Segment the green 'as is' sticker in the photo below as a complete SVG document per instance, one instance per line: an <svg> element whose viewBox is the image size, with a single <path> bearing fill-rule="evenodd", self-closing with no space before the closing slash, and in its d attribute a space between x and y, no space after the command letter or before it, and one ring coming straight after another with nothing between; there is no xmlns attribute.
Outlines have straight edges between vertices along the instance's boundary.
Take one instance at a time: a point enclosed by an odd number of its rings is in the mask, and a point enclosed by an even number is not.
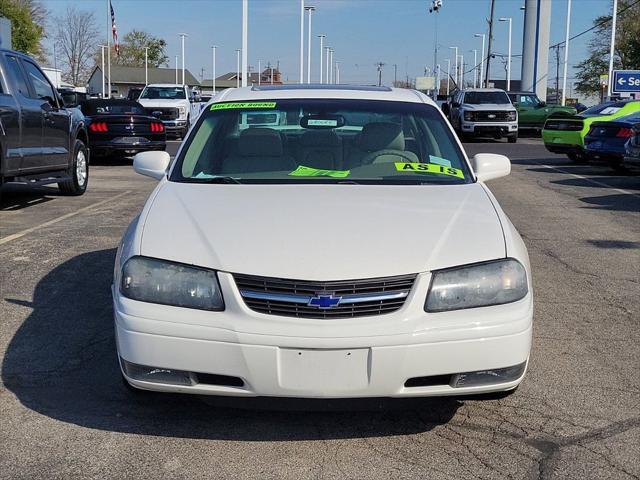
<svg viewBox="0 0 640 480"><path fill-rule="evenodd" d="M346 177L350 174L350 170L332 170L318 169L311 167L304 166L300 165L293 172L289 173L289 176L308 177L326 176L338 178L342 178Z"/></svg>
<svg viewBox="0 0 640 480"><path fill-rule="evenodd" d="M276 106L276 102L229 102L227 103L215 103L210 106L211 111L219 110L234 109L274 109Z"/></svg>

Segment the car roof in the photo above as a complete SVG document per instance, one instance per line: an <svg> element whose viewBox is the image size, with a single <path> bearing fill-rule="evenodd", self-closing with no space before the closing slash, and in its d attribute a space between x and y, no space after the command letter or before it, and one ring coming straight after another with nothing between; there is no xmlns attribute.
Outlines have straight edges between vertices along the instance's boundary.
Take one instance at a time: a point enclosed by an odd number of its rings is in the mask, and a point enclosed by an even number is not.
<svg viewBox="0 0 640 480"><path fill-rule="evenodd" d="M350 85L322 84L293 84L289 85L270 85L236 88L228 89L215 96L215 102L264 100L285 99L334 99L357 100L376 100L400 102L422 103L437 106L432 100L422 93L415 90L395 88Z"/></svg>
<svg viewBox="0 0 640 480"><path fill-rule="evenodd" d="M496 88L469 88L461 90L463 92L503 92L507 93L504 90Z"/></svg>
<svg viewBox="0 0 640 480"><path fill-rule="evenodd" d="M147 87L182 87L185 86L180 84L164 83L156 83L154 84L148 84Z"/></svg>

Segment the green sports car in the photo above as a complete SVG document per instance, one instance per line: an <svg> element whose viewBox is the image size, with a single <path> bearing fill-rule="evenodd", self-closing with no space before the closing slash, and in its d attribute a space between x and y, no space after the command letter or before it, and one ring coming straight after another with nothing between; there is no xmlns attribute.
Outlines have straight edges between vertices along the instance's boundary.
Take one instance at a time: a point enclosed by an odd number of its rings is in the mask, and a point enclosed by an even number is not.
<svg viewBox="0 0 640 480"><path fill-rule="evenodd" d="M572 161L580 161L585 159L584 150L584 138L589 131L591 124L595 121L608 121L640 111L640 100L618 100L600 104L590 108L577 115L569 116L559 116L553 115L547 119L542 132L542 136L546 149L553 153L565 153Z"/></svg>
<svg viewBox="0 0 640 480"><path fill-rule="evenodd" d="M531 92L508 92L508 95L516 109L518 113L518 121L519 129L528 129L541 130L543 127L547 118L553 115L564 115L568 116L577 114L576 110L573 106L550 105L539 99L535 93Z"/></svg>

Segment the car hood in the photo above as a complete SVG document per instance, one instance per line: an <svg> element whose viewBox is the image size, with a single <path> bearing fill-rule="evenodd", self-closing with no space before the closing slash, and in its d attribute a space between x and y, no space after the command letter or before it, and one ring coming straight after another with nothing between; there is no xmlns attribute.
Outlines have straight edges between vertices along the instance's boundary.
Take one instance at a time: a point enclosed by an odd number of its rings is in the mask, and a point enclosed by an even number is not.
<svg viewBox="0 0 640 480"><path fill-rule="evenodd" d="M292 185L247 185L191 184L165 181L158 191L144 221L140 251L142 255L171 260L231 272L284 278L316 280L339 280L381 277L414 273L505 257L505 239L495 208L480 184L437 186Z"/></svg>
<svg viewBox="0 0 640 480"><path fill-rule="evenodd" d="M496 111L514 111L515 107L511 104L463 104L462 106L465 110L474 111L485 111L489 110Z"/></svg>
<svg viewBox="0 0 640 480"><path fill-rule="evenodd" d="M184 106L189 103L187 99L177 99L173 100L169 99L139 99L138 102L146 108L163 107L173 107Z"/></svg>

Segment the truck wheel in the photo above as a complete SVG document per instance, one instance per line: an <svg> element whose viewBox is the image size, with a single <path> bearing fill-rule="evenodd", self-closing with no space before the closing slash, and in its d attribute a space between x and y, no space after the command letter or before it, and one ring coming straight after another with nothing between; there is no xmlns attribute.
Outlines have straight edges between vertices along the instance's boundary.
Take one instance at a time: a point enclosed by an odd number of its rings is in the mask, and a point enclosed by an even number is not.
<svg viewBox="0 0 640 480"><path fill-rule="evenodd" d="M568 158L575 163L579 164L583 164L588 162L584 154L577 152L570 152L566 154Z"/></svg>
<svg viewBox="0 0 640 480"><path fill-rule="evenodd" d="M86 190L89 177L89 172L88 151L84 143L80 140L76 140L74 150L71 166L69 173L71 178L67 181L58 183L58 186L62 194L67 195L82 195Z"/></svg>
<svg viewBox="0 0 640 480"><path fill-rule="evenodd" d="M518 138L518 134L512 134L507 137L508 143L516 143Z"/></svg>

